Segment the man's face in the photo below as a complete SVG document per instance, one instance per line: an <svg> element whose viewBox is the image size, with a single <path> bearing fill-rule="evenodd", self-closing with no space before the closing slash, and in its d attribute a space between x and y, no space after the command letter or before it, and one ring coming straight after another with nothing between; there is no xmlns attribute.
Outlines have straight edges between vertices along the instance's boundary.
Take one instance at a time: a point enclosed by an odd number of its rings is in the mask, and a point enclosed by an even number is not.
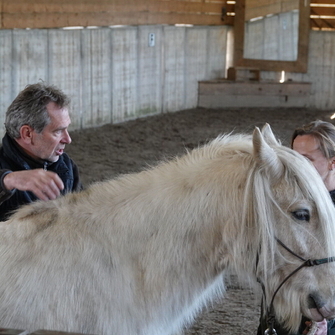
<svg viewBox="0 0 335 335"><path fill-rule="evenodd" d="M31 145L29 149L30 153L33 157L49 161L50 162L56 162L59 158L59 156L63 154L65 145L71 143L71 138L68 132L68 128L71 122L67 108L59 108L54 102L50 102L47 106L48 113L51 120L51 122L45 127L41 133L37 133L36 131L32 130Z"/></svg>
<svg viewBox="0 0 335 335"><path fill-rule="evenodd" d="M331 161L326 158L319 148L319 142L314 136L310 135L298 135L294 140L293 145L293 149L310 160L325 182L329 175L329 171L331 167Z"/></svg>

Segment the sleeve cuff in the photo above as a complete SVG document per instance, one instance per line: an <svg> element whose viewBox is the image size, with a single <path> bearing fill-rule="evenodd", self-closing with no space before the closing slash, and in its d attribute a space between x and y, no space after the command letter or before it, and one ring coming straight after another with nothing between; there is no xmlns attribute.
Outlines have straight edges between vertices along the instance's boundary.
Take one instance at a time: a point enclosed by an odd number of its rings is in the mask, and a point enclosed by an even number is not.
<svg viewBox="0 0 335 335"><path fill-rule="evenodd" d="M17 190L15 189L11 190L7 190L3 182L4 177L8 174L12 172L11 170L5 170L0 176L0 199L3 198L8 198Z"/></svg>

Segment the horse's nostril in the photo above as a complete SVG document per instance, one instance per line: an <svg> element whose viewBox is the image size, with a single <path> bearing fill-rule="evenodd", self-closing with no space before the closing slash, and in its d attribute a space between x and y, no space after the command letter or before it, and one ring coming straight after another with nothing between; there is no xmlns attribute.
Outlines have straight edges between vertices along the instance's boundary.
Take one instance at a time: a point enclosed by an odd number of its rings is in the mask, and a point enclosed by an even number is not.
<svg viewBox="0 0 335 335"><path fill-rule="evenodd" d="M308 297L308 308L316 308L318 309L322 308L325 304L325 303L320 295L316 293L310 293Z"/></svg>

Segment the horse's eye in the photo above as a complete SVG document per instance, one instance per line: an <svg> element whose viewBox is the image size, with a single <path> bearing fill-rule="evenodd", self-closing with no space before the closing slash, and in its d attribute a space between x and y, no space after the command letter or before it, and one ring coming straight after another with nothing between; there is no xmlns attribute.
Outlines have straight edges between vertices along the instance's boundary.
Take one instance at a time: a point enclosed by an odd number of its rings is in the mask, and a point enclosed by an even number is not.
<svg viewBox="0 0 335 335"><path fill-rule="evenodd" d="M292 212L293 217L298 220L301 221L305 221L309 222L310 218L310 215L309 210L305 209L302 209Z"/></svg>

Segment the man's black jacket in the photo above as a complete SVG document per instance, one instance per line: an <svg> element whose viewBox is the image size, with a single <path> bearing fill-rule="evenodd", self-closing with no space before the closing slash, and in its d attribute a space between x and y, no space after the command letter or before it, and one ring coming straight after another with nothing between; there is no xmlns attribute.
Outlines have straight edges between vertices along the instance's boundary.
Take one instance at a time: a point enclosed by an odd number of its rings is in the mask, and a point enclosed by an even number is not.
<svg viewBox="0 0 335 335"><path fill-rule="evenodd" d="M32 192L15 190L7 191L3 184L3 179L6 174L12 171L18 171L42 168L57 173L65 185L61 193L64 194L75 191L81 190L82 186L80 181L78 168L69 156L65 152L60 156L57 162L52 163L45 161L38 161L33 159L22 150L17 143L6 134L2 141L2 146L0 149L0 221L6 220L13 210L15 210L22 205L35 201L38 199Z"/></svg>

